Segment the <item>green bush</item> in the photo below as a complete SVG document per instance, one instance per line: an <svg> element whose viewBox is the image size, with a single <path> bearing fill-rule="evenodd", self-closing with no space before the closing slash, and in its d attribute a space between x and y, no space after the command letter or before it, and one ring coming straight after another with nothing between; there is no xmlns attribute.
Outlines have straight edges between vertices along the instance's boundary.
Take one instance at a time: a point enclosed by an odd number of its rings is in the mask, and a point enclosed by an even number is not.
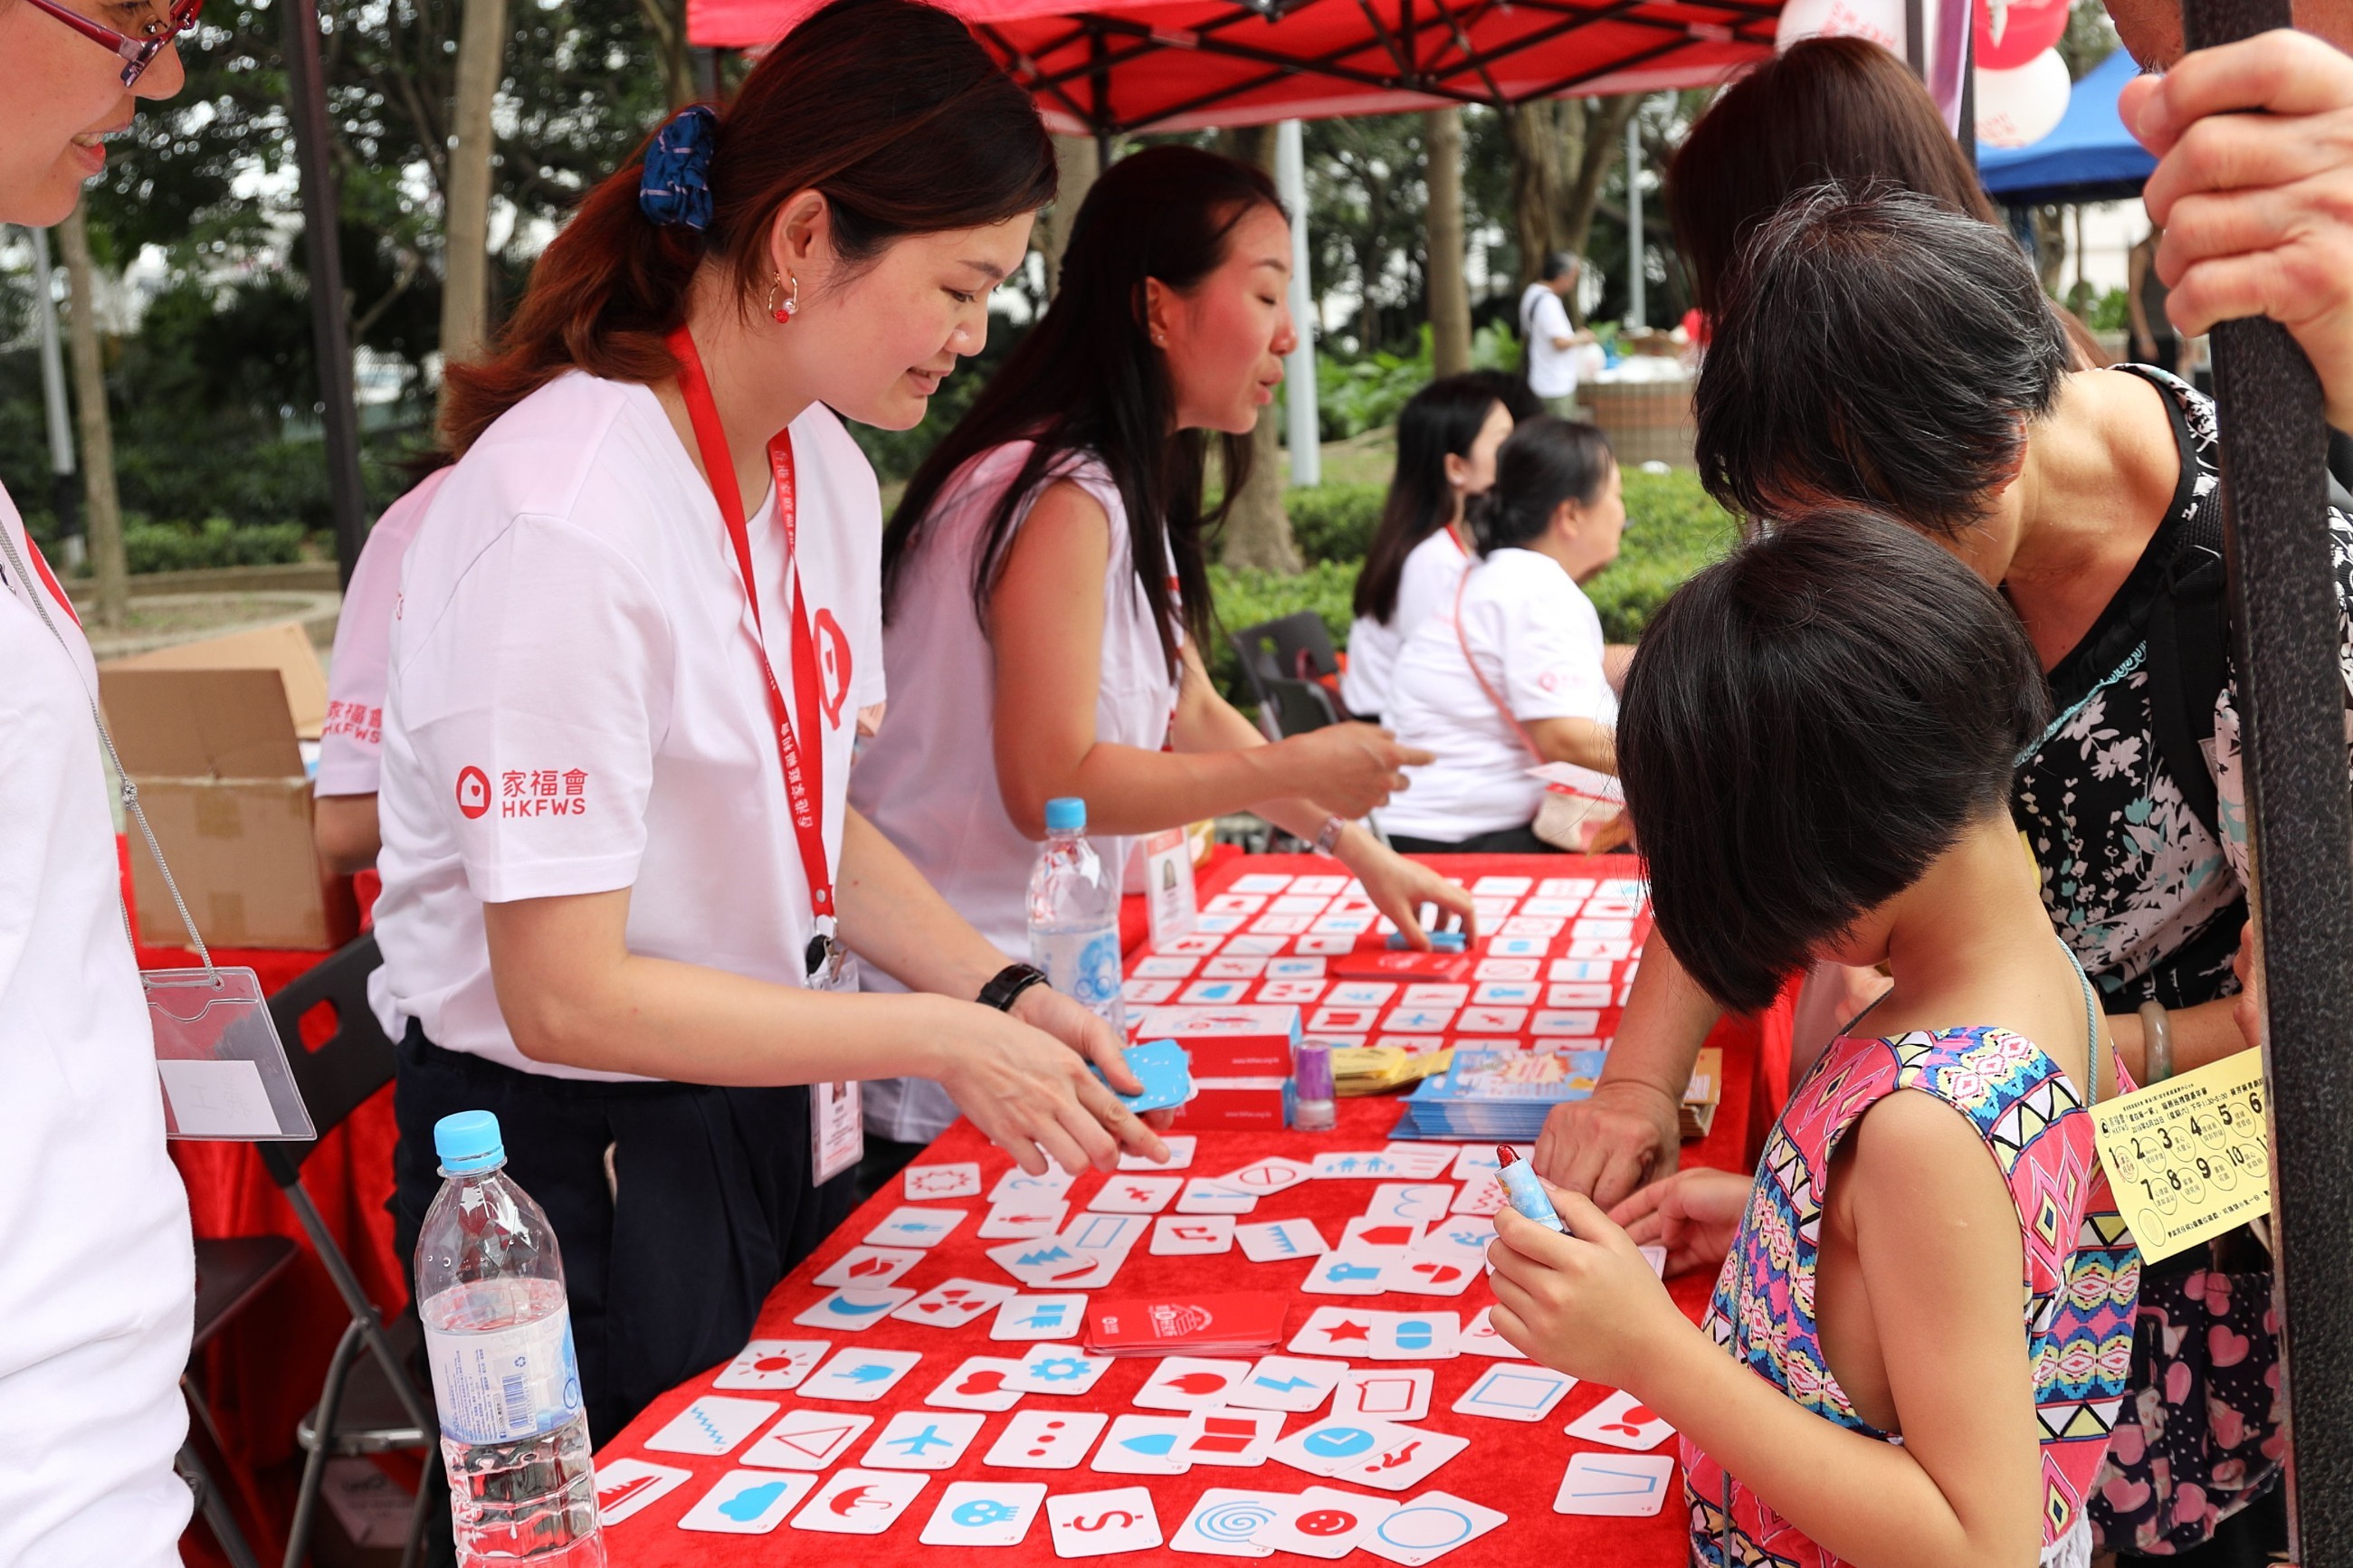
<svg viewBox="0 0 2353 1568"><path fill-rule="evenodd" d="M196 526L153 522L133 516L126 518L123 532L129 571L135 574L232 566L290 563L301 560L304 531L298 522L238 526L226 517L212 517Z"/></svg>
<svg viewBox="0 0 2353 1568"><path fill-rule="evenodd" d="M1294 541L1308 562L1361 562L1367 552L1387 495L1384 485L1365 483L1330 483L1285 491L1283 499Z"/></svg>
<svg viewBox="0 0 2353 1568"><path fill-rule="evenodd" d="M1686 579L1726 552L1737 536L1736 521L1707 495L1694 472L1677 468L1662 475L1628 469L1622 478L1629 521L1619 559L1582 586L1599 614L1606 637L1612 642L1633 643L1660 605Z"/></svg>
<svg viewBox="0 0 2353 1568"><path fill-rule="evenodd" d="M1409 356L1379 350L1351 361L1325 352L1317 355L1318 414L1324 440L1344 440L1366 429L1393 423L1403 405L1434 377L1431 327L1422 324L1417 352ZM1473 368L1512 370L1520 365L1520 348L1509 327L1498 321L1478 329L1473 335L1472 358Z"/></svg>

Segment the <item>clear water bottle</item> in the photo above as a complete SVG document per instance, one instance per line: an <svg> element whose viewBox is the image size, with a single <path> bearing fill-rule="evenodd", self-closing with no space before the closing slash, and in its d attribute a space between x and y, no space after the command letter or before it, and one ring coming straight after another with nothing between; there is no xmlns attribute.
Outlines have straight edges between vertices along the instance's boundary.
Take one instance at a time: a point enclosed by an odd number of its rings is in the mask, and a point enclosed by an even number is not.
<svg viewBox="0 0 2353 1568"><path fill-rule="evenodd" d="M1116 1035L1124 1036L1119 925L1120 885L1117 868L1107 866L1085 834L1085 803L1077 797L1057 797L1045 805L1046 836L1027 891L1027 921L1031 963L1046 974L1050 984L1103 1018Z"/></svg>
<svg viewBox="0 0 2353 1568"><path fill-rule="evenodd" d="M605 1568L592 1460L556 1237L542 1208L503 1173L504 1151L496 1116L478 1110L444 1117L434 1127L443 1184L423 1223L416 1262L417 1286L440 1426L459 1561L466 1565L525 1562L538 1568Z"/></svg>

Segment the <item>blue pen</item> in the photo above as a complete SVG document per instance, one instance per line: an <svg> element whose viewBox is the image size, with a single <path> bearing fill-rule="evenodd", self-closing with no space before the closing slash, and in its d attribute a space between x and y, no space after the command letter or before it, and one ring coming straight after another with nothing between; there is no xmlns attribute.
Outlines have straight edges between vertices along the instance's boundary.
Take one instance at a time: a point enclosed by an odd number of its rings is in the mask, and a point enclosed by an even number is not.
<svg viewBox="0 0 2353 1568"><path fill-rule="evenodd" d="M1566 1235L1567 1231L1531 1167L1521 1162L1515 1152L1507 1145L1497 1145L1498 1164L1497 1176L1513 1208L1524 1217Z"/></svg>

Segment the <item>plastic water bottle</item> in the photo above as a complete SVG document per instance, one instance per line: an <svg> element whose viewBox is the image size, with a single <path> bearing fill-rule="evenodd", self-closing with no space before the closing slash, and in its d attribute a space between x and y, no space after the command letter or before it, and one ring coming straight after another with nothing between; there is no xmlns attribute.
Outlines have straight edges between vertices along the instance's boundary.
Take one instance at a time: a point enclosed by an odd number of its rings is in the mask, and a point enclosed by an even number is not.
<svg viewBox="0 0 2353 1568"><path fill-rule="evenodd" d="M440 1426L459 1561L467 1566L520 1562L540 1568L605 1568L592 1461L557 1241L543 1209L503 1173L505 1155L496 1116L478 1110L444 1117L434 1127L444 1183L423 1223L416 1262L417 1286Z"/></svg>
<svg viewBox="0 0 2353 1568"><path fill-rule="evenodd" d="M1046 804L1047 839L1041 847L1028 889L1027 917L1031 963L1046 974L1050 984L1103 1018L1115 1034L1124 1037L1119 924L1120 886L1116 870L1107 866L1085 834L1085 803L1077 797L1058 797Z"/></svg>

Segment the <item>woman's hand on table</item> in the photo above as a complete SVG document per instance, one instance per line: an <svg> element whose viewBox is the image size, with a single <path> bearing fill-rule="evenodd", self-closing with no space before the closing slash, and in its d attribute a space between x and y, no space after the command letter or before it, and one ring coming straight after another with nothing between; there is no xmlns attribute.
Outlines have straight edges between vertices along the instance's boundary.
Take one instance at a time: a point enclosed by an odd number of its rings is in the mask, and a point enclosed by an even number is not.
<svg viewBox="0 0 2353 1568"><path fill-rule="evenodd" d="M1637 1190L1609 1211L1610 1221L1622 1226L1638 1245L1662 1245L1667 1250L1666 1274L1672 1276L1702 1269L1713 1272L1721 1267L1745 1214L1753 1185L1751 1179L1736 1172L1693 1167Z"/></svg>
<svg viewBox="0 0 2353 1568"><path fill-rule="evenodd" d="M1024 1018L970 1003L943 1002L954 1012L944 1033L950 1037L936 1079L966 1117L1029 1174L1043 1174L1050 1159L1066 1171L1116 1170L1123 1148L1163 1161L1168 1153L1161 1140L1089 1070L1085 1044L1092 1033L1049 1004L1021 1004L1046 987L1033 987L1014 1007L1070 1029L1074 1038L1059 1038ZM1110 1048L1119 1079L1136 1085L1118 1057L1115 1038ZM1108 1037L1110 1030L1078 1005L1048 993L1082 1015Z"/></svg>
<svg viewBox="0 0 2353 1568"><path fill-rule="evenodd" d="M1468 889L1443 877L1426 865L1398 855L1361 828L1352 826L1343 837L1335 853L1363 886L1367 899L1394 923L1410 946L1427 951L1431 944L1419 920L1419 908L1426 903L1458 915L1466 942L1476 938L1475 902Z"/></svg>
<svg viewBox="0 0 2353 1568"><path fill-rule="evenodd" d="M1589 1196L1599 1205L1615 1205L1647 1182L1675 1170L1681 1149L1680 1107L1674 1100L1651 1084L1636 1079L1603 1078L1586 1100L1556 1106L1547 1116L1531 1161L1546 1181Z"/></svg>
<svg viewBox="0 0 2353 1568"><path fill-rule="evenodd" d="M1498 1239L1487 1250L1494 1269L1490 1283L1497 1300L1490 1320L1500 1336L1532 1360L1577 1377L1621 1389L1634 1388L1646 1370L1654 1372L1674 1336L1691 1327L1631 1237L1582 1194L1544 1184L1569 1235L1559 1234L1505 1207L1494 1215Z"/></svg>

